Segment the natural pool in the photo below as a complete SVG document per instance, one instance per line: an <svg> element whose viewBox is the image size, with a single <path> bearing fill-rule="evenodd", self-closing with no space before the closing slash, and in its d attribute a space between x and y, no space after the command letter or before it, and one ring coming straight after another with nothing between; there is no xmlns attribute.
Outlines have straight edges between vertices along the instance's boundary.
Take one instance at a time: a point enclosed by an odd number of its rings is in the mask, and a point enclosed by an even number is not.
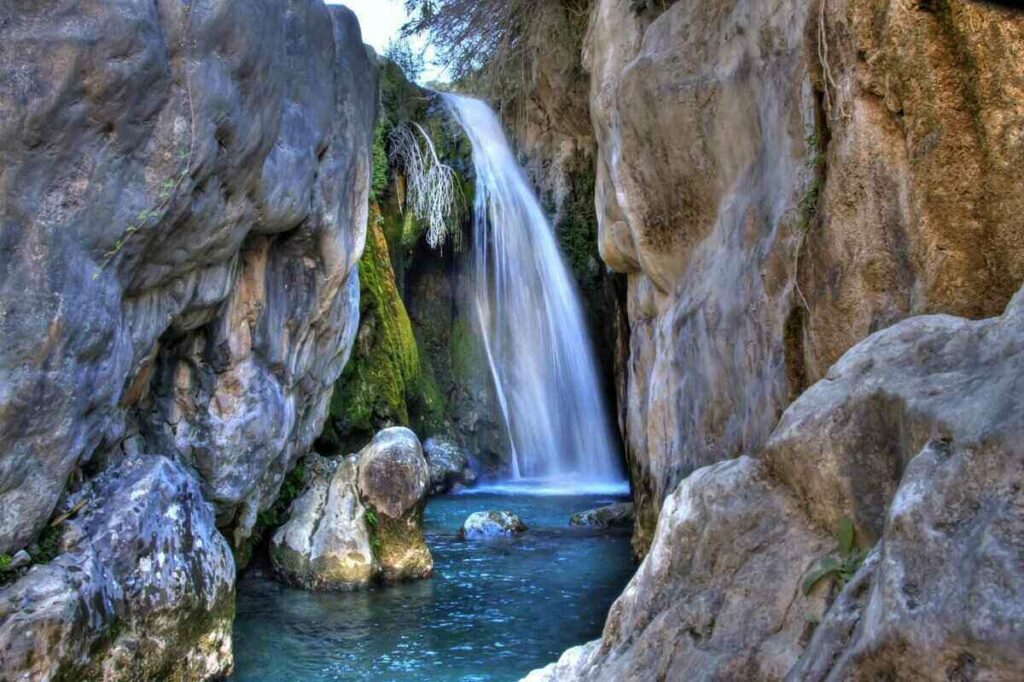
<svg viewBox="0 0 1024 682"><path fill-rule="evenodd" d="M236 673L233 681L285 682L331 680L367 680L387 682L482 681L517 680L531 670L555 660L564 649L599 637L608 609L633 573L628 531L578 529L568 526L569 514L620 500L607 495L529 495L489 492L432 498L426 510L425 529L435 563L434 576L429 580L359 593L316 594L286 588L264 578L247 578L240 581L235 628ZM531 528L521 538L468 542L457 539L458 528L469 513L489 509L512 510Z"/></svg>

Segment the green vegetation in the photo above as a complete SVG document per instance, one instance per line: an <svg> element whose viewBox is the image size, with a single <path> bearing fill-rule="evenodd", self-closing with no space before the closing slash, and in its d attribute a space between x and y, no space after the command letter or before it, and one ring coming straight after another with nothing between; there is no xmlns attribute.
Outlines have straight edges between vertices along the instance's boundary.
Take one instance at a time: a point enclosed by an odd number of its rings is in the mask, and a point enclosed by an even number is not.
<svg viewBox="0 0 1024 682"><path fill-rule="evenodd" d="M841 587L850 581L857 572L868 554L868 550L858 549L855 544L854 529L852 522L848 517L840 519L837 533L838 549L836 554L820 559L810 573L803 582L803 590L806 595L822 580L826 578L837 578Z"/></svg>
<svg viewBox="0 0 1024 682"><path fill-rule="evenodd" d="M424 433L437 429L443 422L443 402L429 368L425 369L407 312L397 289L379 209L373 206L366 247L360 265L361 291L361 325L356 350L335 389L330 406L330 420L323 439L336 448L353 447L369 440L377 430L387 425L406 425Z"/></svg>
<svg viewBox="0 0 1024 682"><path fill-rule="evenodd" d="M240 571L248 565L256 548L268 534L280 526L286 521L288 512L292 503L304 490L306 486L306 468L304 464L300 463L289 472L282 483L279 496L271 507L258 515L256 524L249 538L238 548L233 547L233 551L237 570Z"/></svg>
<svg viewBox="0 0 1024 682"><path fill-rule="evenodd" d="M824 189L825 177L825 155L822 141L820 135L816 132L807 138L807 145L810 152L807 163L807 168L812 174L812 180L799 204L799 212L800 216L798 228L802 233L808 232L812 226L816 216L821 195Z"/></svg>

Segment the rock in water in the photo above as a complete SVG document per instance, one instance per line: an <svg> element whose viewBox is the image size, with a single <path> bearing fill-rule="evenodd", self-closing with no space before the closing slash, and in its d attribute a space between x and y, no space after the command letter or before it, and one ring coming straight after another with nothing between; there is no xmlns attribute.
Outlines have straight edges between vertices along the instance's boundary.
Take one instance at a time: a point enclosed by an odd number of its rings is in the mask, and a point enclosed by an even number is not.
<svg viewBox="0 0 1024 682"><path fill-rule="evenodd" d="M430 493L435 496L451 492L456 485L471 485L476 479L475 475L470 467L469 457L467 453L456 444L444 438L435 437L429 439L423 444L424 454L428 463L430 479Z"/></svg>
<svg viewBox="0 0 1024 682"><path fill-rule="evenodd" d="M306 490L292 503L289 520L276 531L271 541L270 556L277 576L285 582L308 589L341 590L365 587L375 578L379 569L373 551L370 526L356 486L357 459L351 456L340 462L332 462L315 454L306 458L311 480Z"/></svg>
<svg viewBox="0 0 1024 682"><path fill-rule="evenodd" d="M474 539L517 535L529 529L519 517L510 512L504 511L473 512L465 521L460 531L460 537L468 539Z"/></svg>
<svg viewBox="0 0 1024 682"><path fill-rule="evenodd" d="M373 540L383 579L389 582L429 577L433 568L433 562L422 532L423 511L426 504L430 481L428 468L420 442L414 433L406 428L396 427L381 431L358 455L358 487L360 499L365 507L372 512Z"/></svg>
<svg viewBox="0 0 1024 682"><path fill-rule="evenodd" d="M634 512L634 507L632 503L618 503L573 514L569 517L571 525L578 526L590 526L603 528L614 527L627 527L632 525L635 519Z"/></svg>
<svg viewBox="0 0 1024 682"><path fill-rule="evenodd" d="M52 561L32 567L24 577L0 591L0 680L94 679L117 680L179 679L198 680L228 675L232 667L231 636L234 611L234 564L228 545L216 529L212 507L203 499L198 482L177 464L163 457L147 456L131 459L90 482L75 498L86 501L78 514L63 524L62 552Z"/></svg>

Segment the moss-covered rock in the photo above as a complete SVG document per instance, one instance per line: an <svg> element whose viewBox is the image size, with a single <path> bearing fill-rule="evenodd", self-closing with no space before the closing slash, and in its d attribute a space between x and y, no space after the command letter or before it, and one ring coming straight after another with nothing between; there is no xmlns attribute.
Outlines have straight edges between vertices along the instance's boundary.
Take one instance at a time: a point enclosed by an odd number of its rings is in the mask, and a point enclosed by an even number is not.
<svg viewBox="0 0 1024 682"><path fill-rule="evenodd" d="M357 477L360 500L367 509L373 535L372 543L384 582L392 582L429 577L433 568L433 562L422 532L422 521L429 488L429 472L420 442L412 431L404 428L391 428L378 433L370 444L360 452Z"/></svg>
<svg viewBox="0 0 1024 682"><path fill-rule="evenodd" d="M320 444L336 453L355 448L366 442L381 428L397 425L410 426L419 430L432 431L442 428L444 404L429 367L423 363L406 308L397 289L379 207L373 206L365 251L360 264L361 298L360 308L361 320L354 354L336 387L330 404L329 419Z"/></svg>

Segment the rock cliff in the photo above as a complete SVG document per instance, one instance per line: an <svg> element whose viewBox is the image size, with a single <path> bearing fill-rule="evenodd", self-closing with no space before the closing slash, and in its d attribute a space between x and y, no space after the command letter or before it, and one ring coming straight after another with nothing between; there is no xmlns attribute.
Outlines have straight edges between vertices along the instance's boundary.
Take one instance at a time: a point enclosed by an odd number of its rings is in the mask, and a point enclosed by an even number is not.
<svg viewBox="0 0 1024 682"><path fill-rule="evenodd" d="M1022 357L1020 316L1024 263L1020 181L1013 170L1024 162L1020 89L1024 79L1024 16L983 3L834 0L647 2L596 0L584 53L598 153L596 197L602 258L628 277L629 353L623 374L625 436L638 518L634 546L646 559L610 614L601 640L570 651L532 680L705 679L1014 679L1021 665L1021 554L1024 413L1019 384Z"/></svg>
<svg viewBox="0 0 1024 682"><path fill-rule="evenodd" d="M5 3L0 9L0 252L0 554L33 544L45 527L62 534L55 561L34 567L1 592L0 625L0 677L23 679L47 656L52 668L44 676L134 679L188 667L189 676L209 677L229 671L234 567L218 528L240 547L277 495L283 478L320 432L332 386L347 358L357 326L359 281L356 270L365 235L377 79L353 14L317 0L248 0L124 3L82 0L56 3ZM138 484L150 479L153 505L138 507ZM159 525L159 516L176 510L182 523ZM15 634L31 628L41 638L29 644ZM197 645L203 654L181 656Z"/></svg>

